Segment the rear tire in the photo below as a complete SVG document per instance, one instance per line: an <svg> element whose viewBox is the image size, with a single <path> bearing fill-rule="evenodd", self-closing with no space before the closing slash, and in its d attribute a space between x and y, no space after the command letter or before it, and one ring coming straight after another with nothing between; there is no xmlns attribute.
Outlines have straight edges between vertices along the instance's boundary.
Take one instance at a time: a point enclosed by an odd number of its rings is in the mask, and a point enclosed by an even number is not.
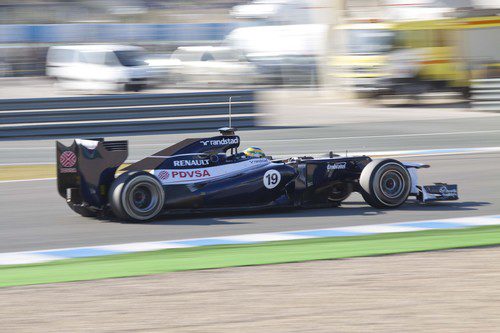
<svg viewBox="0 0 500 333"><path fill-rule="evenodd" d="M109 201L112 211L116 217L137 222L142 222L150 220L156 217L162 209L165 201L165 196L163 188L159 181L152 175L143 171L126 172L119 176L112 184L109 194Z"/></svg>
<svg viewBox="0 0 500 333"><path fill-rule="evenodd" d="M363 170L360 177L359 183L361 187L361 193L365 201L370 205L376 208L396 208L403 204L407 199L410 193L411 187L411 178L409 173L405 167L399 161L392 159L383 159L381 160L374 160L367 165Z"/></svg>
<svg viewBox="0 0 500 333"><path fill-rule="evenodd" d="M345 183L341 183L341 184L336 185L332 188L328 197L328 200L334 204L339 205L350 196L353 190L352 185L350 184Z"/></svg>

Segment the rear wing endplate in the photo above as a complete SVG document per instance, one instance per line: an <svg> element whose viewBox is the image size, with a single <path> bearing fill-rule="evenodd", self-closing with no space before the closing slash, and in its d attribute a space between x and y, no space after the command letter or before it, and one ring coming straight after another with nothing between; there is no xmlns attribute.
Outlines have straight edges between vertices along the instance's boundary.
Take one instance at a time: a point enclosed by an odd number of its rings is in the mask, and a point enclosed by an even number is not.
<svg viewBox="0 0 500 333"><path fill-rule="evenodd" d="M90 206L100 208L107 203L107 193L109 188L115 177L115 173L117 169L126 159L128 155L128 141L105 141L101 138L85 140L75 139L71 145L67 146L57 140L56 145L57 177L57 184L59 195L76 204L84 203Z"/></svg>

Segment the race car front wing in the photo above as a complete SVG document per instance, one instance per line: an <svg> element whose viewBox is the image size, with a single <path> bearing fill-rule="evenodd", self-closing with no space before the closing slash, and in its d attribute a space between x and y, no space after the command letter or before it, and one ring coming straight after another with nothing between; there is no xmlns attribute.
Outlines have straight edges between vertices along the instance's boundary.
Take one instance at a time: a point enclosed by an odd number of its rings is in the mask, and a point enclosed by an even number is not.
<svg viewBox="0 0 500 333"><path fill-rule="evenodd" d="M458 194L458 186L455 184L439 183L435 183L432 185L418 185L418 180L417 169L424 168L429 168L429 165L418 163L403 163L409 172L411 177L411 181L412 183L410 195L415 196L419 202L424 203L435 201L451 201L459 199Z"/></svg>
<svg viewBox="0 0 500 333"><path fill-rule="evenodd" d="M458 189L456 184L436 183L433 185L419 186L419 193L416 198L423 203L431 201L446 201L457 200L459 199L458 194Z"/></svg>

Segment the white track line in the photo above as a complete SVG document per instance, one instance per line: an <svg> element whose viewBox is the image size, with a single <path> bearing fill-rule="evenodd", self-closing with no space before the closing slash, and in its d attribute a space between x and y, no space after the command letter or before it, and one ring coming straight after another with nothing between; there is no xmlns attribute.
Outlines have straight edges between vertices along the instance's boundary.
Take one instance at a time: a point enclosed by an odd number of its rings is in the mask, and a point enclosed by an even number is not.
<svg viewBox="0 0 500 333"><path fill-rule="evenodd" d="M500 133L500 130L484 130L480 131L469 131L447 132L421 133L405 134L383 135L361 136L332 137L312 138L301 138L279 139L255 140L247 140L250 142L289 142L312 141L335 140L365 139L380 138L407 137L432 136L464 135L481 134L496 133ZM13 150L41 150L54 149L54 146L43 146L41 147L0 147L0 150L4 150L8 151ZM131 144L130 147L151 147L160 146L160 144L154 143L149 144ZM164 145L172 144L174 143L165 142Z"/></svg>
<svg viewBox="0 0 500 333"><path fill-rule="evenodd" d="M6 180L0 181L0 184L7 183L27 182L36 181L43 181L54 180L57 178L53 177L55 178L42 178L26 179L10 180Z"/></svg>
<svg viewBox="0 0 500 333"><path fill-rule="evenodd" d="M430 136L437 136L458 135L477 134L496 133L500 133L500 130L487 130L483 131L471 131L449 132L421 133L405 134L383 135L354 136L340 137L309 138L293 139L278 139L256 140L248 140L254 142L282 142L305 141L311 141L334 140L359 139L387 138L400 137L407 137Z"/></svg>
<svg viewBox="0 0 500 333"><path fill-rule="evenodd" d="M55 165L55 162L51 161L53 162L36 162L28 163L30 162L16 163L0 163L0 166L19 166L36 165Z"/></svg>
<svg viewBox="0 0 500 333"><path fill-rule="evenodd" d="M409 150L393 151L365 152L347 152L346 156L356 156L365 155L373 157L400 157L433 156L456 155L470 154L493 153L500 152L500 147L480 147L476 148L457 148L435 149ZM5 183L11 183L33 181L40 181L53 180L57 178L36 178L34 179L30 179L8 180L0 181L0 184ZM308 153L307 155L319 158L326 158L326 154L316 153ZM275 158L285 158L292 155L275 155ZM11 164L8 166L15 166L15 164ZM303 155L299 153L294 155Z"/></svg>

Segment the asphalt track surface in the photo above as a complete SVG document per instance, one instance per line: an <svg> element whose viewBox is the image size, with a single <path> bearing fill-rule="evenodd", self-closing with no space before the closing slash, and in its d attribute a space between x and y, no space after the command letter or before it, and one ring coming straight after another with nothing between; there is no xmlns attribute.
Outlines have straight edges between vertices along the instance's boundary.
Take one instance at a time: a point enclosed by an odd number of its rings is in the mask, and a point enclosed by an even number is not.
<svg viewBox="0 0 500 333"><path fill-rule="evenodd" d="M237 133L241 136L241 147L252 146L258 146L264 149L268 155L322 154L331 151L341 154L347 150L356 152L371 151L422 149L455 148L500 146L500 114L479 117L455 118L385 122L362 122L335 124L321 127L317 126L291 127L264 127L258 130L243 130ZM29 141L6 141L0 142L0 164L55 163L55 140L31 140ZM129 139L129 160L134 161L154 153L187 137L203 137L219 135L215 130L206 132L127 137L117 137L111 139ZM69 144L71 140L66 139L61 141Z"/></svg>
<svg viewBox="0 0 500 333"><path fill-rule="evenodd" d="M54 180L7 183L0 183L0 252L6 252L82 246L234 235L239 234L348 226L498 214L500 210L500 153L483 153L477 154L408 157L401 160L429 162L432 167L421 172L421 183L431 184L434 180L459 184L460 201L425 205L409 203L396 210L377 210L366 205L359 195L352 195L341 208L287 211L260 212L251 214L208 214L186 217L166 217L145 225L83 218L72 212L57 194ZM302 155L310 153L325 153L331 150L340 153L346 151L375 151L500 146L500 117L493 115L464 113L464 116L422 120L418 119L376 122L372 120L335 124L321 127L267 128L240 132L242 146L257 145L265 149L268 154L278 155ZM54 157L54 142L47 140L0 142L0 164L53 162ZM135 160L159 150L188 136L214 135L207 133L130 137L130 159Z"/></svg>
<svg viewBox="0 0 500 333"><path fill-rule="evenodd" d="M262 212L255 214L216 214L187 217L175 217L163 218L148 224L136 224L88 219L76 215L66 207L64 200L57 195L55 189L55 181L43 181L0 184L0 193L2 200L0 231L0 252L5 252L134 242L181 239L185 238L223 236L239 234L348 226L405 221L498 214L500 210L500 194L498 180L500 179L499 154L479 154L475 155L459 155L422 158L412 158L407 160L424 160L432 164L432 168L427 170L422 174L424 182L443 181L460 184L461 201L424 205L409 203L396 210L378 210L365 205L358 195L353 195L341 208L269 212Z"/></svg>

